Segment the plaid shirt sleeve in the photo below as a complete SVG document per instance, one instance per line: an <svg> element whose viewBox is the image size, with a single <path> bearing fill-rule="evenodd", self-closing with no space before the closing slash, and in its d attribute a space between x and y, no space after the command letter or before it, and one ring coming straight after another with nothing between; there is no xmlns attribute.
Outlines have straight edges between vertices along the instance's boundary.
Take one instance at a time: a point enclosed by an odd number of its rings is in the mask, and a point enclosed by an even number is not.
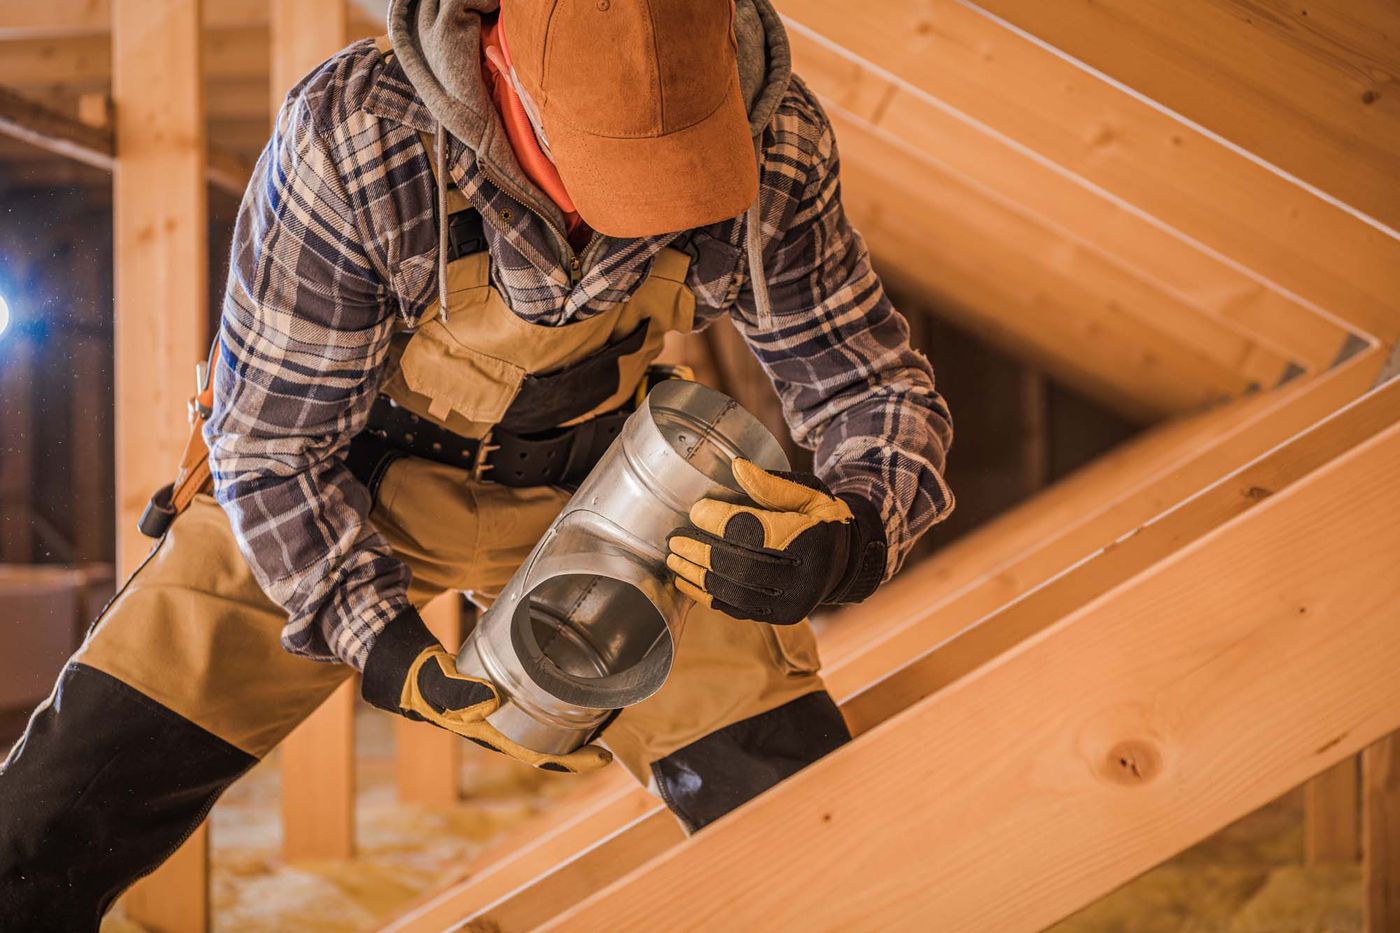
<svg viewBox="0 0 1400 933"><path fill-rule="evenodd" d="M769 327L759 326L749 283L745 282L731 316L776 386L794 440L815 452L816 473L837 493L856 493L875 506L884 521L888 548L887 578L895 573L920 535L951 512L955 501L943 478L946 453L952 441L952 422L926 357L910 347L907 320L893 308L873 267L863 239L850 225L841 206L838 153L831 125L811 93L795 77L789 94L765 133L761 206L764 267L773 312Z"/></svg>
<svg viewBox="0 0 1400 933"><path fill-rule="evenodd" d="M317 124L317 88L290 97L278 127L258 163L237 220L220 332L222 349L214 371L215 409L206 429L216 497L230 518L239 545L264 591L289 614L281 639L288 651L321 659L337 657L361 669L377 632L407 607L408 570L369 523L370 494L341 461L348 439L364 427L393 330L394 316L379 259L366 252L366 237L329 144Z"/></svg>

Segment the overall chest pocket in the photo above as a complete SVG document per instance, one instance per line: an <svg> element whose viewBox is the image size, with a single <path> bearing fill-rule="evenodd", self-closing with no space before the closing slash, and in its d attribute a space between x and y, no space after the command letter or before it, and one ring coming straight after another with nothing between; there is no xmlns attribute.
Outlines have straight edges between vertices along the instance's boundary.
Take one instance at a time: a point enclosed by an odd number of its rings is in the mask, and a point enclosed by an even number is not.
<svg viewBox="0 0 1400 933"><path fill-rule="evenodd" d="M406 345L399 362L404 381L409 389L429 400L428 415L445 422L452 412L473 423L495 424L500 421L519 392L526 375L525 370L519 365L472 348L455 339L440 320L433 320L420 327Z"/></svg>

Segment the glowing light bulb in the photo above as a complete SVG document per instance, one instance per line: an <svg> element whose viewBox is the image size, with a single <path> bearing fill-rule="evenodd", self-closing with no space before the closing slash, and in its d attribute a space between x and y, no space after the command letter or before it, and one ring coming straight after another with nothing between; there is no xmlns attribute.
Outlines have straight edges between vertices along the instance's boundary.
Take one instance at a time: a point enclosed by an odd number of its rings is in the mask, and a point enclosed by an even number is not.
<svg viewBox="0 0 1400 933"><path fill-rule="evenodd" d="M10 310L7 302L3 295L0 295L0 337L4 334L10 322Z"/></svg>

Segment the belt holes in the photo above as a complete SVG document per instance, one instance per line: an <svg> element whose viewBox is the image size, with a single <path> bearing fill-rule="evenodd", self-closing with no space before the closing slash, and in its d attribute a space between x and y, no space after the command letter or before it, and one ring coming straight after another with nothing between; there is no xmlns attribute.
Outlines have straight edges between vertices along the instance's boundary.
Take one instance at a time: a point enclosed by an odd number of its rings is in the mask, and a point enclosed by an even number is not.
<svg viewBox="0 0 1400 933"><path fill-rule="evenodd" d="M414 435L411 433L407 433L403 436L406 443L413 443L414 439Z"/></svg>
<svg viewBox="0 0 1400 933"><path fill-rule="evenodd" d="M524 450L519 453L519 458L523 460L527 458L528 454Z"/></svg>
<svg viewBox="0 0 1400 933"><path fill-rule="evenodd" d="M432 446L433 452L441 452L442 448L442 444L439 442L433 442Z"/></svg>

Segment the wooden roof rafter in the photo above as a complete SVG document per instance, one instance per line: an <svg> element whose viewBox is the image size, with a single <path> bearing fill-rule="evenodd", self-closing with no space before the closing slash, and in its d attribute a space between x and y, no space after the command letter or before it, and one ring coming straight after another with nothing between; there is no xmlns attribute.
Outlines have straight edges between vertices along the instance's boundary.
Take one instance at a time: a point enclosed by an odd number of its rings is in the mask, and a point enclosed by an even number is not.
<svg viewBox="0 0 1400 933"><path fill-rule="evenodd" d="M915 917L940 929L1039 930L1176 852L1400 727L1400 632L1389 609L1400 596L1400 577L1387 571L1400 544L1400 487L1380 481L1400 468L1400 427L1391 411L1389 427L1377 434L1353 436L1348 453L1189 547L1170 563L1136 578L951 687L914 705L896 719L817 763L733 815L550 920L541 929L602 930L640 925L681 930L713 926L894 926ZM1234 574L1211 573L1220 560L1231 560ZM1296 547L1304 533L1322 547ZM1047 710L1044 696L1067 698Z"/></svg>
<svg viewBox="0 0 1400 933"><path fill-rule="evenodd" d="M109 172L114 169L116 158L116 136L113 127L93 126L38 104L6 87L0 86L0 133L47 151ZM241 198L251 173L251 165L235 155L212 149L206 155L206 177L211 186Z"/></svg>
<svg viewBox="0 0 1400 933"><path fill-rule="evenodd" d="M0 40L64 37L105 34L110 32L112 19L112 0L48 0L42 3L9 3L0 8ZM269 21L269 0L219 0L202 4L202 24L205 29L243 29L267 26ZM355 23L377 22L370 12L374 4L351 2ZM375 23L382 30L382 23Z"/></svg>

